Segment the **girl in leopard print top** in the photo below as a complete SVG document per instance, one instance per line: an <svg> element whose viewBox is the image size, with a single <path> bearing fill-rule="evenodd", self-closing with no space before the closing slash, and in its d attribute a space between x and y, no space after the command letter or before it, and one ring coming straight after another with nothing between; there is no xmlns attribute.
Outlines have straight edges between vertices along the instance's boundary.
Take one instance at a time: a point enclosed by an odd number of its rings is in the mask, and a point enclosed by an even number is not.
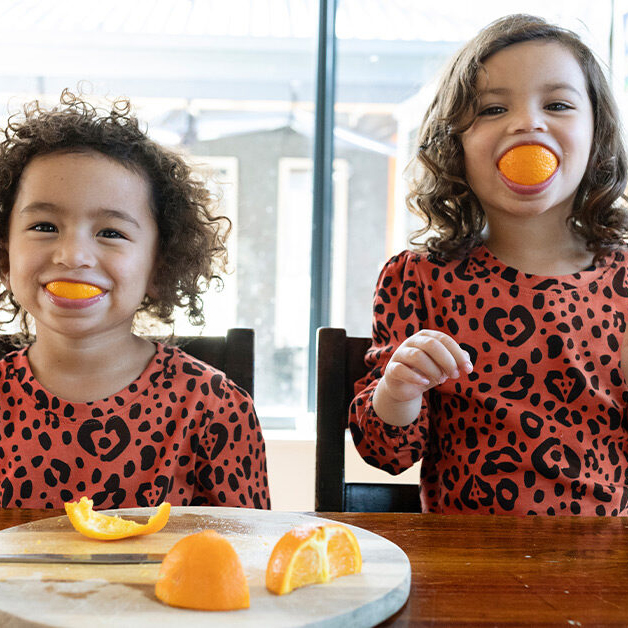
<svg viewBox="0 0 628 628"><path fill-rule="evenodd" d="M0 498L2 507L56 507L87 494L99 508L154 506L166 500L175 505L210 505L270 508L264 442L251 397L217 370L178 350L146 339L133 332L137 314L141 311L169 324L175 306L184 307L191 322L203 323L201 293L225 266L228 220L216 213L216 202L180 156L154 143L139 127L127 101L116 101L110 110L100 110L66 91L58 106L47 110L34 102L10 120L0 147L0 274L4 288L0 295L5 311L21 321L25 346L0 361Z"/></svg>
<svg viewBox="0 0 628 628"><path fill-rule="evenodd" d="M624 244L628 227L622 194L626 184L626 160L615 105L603 74L591 51L571 32L529 15L503 17L480 32L452 61L426 114L419 136L416 161L420 171L408 199L409 208L425 220L425 228L414 234L413 242L429 230L436 232L415 252L405 252L389 260L379 277L374 304L373 343L366 358L370 373L357 384L349 424L357 447L367 462L396 474L421 460L421 509L441 513L587 514L628 514L628 442L625 323L628 301ZM516 155L522 145L547 155L558 165L549 177L535 180L504 175L499 165L504 154Z"/></svg>

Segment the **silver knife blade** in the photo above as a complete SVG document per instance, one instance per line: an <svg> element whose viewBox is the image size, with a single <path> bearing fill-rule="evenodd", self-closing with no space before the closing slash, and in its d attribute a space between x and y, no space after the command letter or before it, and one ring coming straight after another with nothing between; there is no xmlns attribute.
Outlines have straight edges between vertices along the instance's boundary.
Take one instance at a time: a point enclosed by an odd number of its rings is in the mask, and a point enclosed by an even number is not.
<svg viewBox="0 0 628 628"><path fill-rule="evenodd" d="M60 563L83 564L138 564L161 563L165 557L165 553L113 553L79 554L57 553L44 553L38 554L32 553L26 554L0 554L0 563L6 562L13 563Z"/></svg>

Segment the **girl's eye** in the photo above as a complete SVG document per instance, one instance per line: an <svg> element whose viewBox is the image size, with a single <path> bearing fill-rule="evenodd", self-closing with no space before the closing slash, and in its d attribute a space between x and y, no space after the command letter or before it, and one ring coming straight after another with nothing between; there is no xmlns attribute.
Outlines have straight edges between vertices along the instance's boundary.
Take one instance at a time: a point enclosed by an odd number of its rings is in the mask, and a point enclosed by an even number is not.
<svg viewBox="0 0 628 628"><path fill-rule="evenodd" d="M491 116L498 115L505 112L506 108L502 106L490 106L483 109L479 112L478 116Z"/></svg>
<svg viewBox="0 0 628 628"><path fill-rule="evenodd" d="M109 239L126 239L125 236L118 231L111 229L103 229L97 233L98 237L101 237Z"/></svg>
<svg viewBox="0 0 628 628"><path fill-rule="evenodd" d="M29 229L38 232L51 233L56 232L56 228L54 224L50 223L38 223L34 225Z"/></svg>
<svg viewBox="0 0 628 628"><path fill-rule="evenodd" d="M572 109L572 107L562 102L554 102L546 106L546 110L547 109L551 111L562 111Z"/></svg>

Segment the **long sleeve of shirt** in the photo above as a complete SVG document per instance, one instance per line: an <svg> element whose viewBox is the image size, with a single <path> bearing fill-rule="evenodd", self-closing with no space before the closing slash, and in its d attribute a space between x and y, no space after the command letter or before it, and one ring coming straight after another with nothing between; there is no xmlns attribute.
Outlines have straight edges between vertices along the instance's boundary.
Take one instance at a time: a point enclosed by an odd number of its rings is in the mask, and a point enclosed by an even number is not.
<svg viewBox="0 0 628 628"><path fill-rule="evenodd" d="M376 288L373 319L373 341L364 359L370 371L356 385L356 395L350 409L350 428L354 442L361 456L370 464L393 474L401 473L422 458L429 443L429 419L428 394L424 395L421 411L416 420L408 426L400 427L387 424L376 415L372 401L373 393L395 349L408 337L419 331L425 322L424 295L424 288L415 268L402 257L394 257L385 266L380 274Z"/></svg>

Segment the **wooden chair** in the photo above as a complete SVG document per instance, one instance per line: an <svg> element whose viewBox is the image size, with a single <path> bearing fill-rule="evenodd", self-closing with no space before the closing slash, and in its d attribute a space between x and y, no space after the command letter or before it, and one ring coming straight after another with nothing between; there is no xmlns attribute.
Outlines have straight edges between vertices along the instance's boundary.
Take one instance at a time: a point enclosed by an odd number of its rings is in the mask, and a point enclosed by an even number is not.
<svg viewBox="0 0 628 628"><path fill-rule="evenodd" d="M364 362L364 356L371 342L371 338L359 337L347 337L345 330L337 328L319 328L317 335L317 400L316 405L317 427L315 485L315 511L348 512L420 512L419 486L415 484L355 483L345 482L345 435L348 424L348 410L354 395L354 383L368 372Z"/></svg>
<svg viewBox="0 0 628 628"><path fill-rule="evenodd" d="M226 336L175 336L173 340L176 345L197 359L207 363L222 371L232 380L252 396L254 392L254 330L245 328L228 329ZM10 351L15 349L10 335L0 335L0 358Z"/></svg>

